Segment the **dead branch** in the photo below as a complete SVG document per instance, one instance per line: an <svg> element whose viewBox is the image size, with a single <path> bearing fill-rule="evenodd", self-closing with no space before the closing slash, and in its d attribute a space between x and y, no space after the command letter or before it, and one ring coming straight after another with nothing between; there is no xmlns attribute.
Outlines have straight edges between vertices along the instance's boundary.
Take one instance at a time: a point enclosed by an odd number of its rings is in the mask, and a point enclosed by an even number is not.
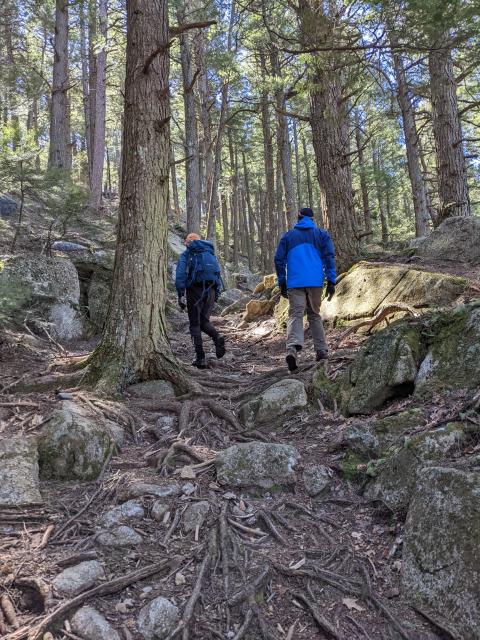
<svg viewBox="0 0 480 640"><path fill-rule="evenodd" d="M15 630L19 628L19 624L15 609L12 603L7 594L3 594L0 599L0 605L3 611L5 618L10 626Z"/></svg>
<svg viewBox="0 0 480 640"><path fill-rule="evenodd" d="M359 329L366 326L368 327L368 332L377 325L393 313L403 311L415 318L419 315L411 306L401 303L386 305L377 312L374 317L360 322L348 328L339 338L337 345L338 346L351 334L355 332Z"/></svg>

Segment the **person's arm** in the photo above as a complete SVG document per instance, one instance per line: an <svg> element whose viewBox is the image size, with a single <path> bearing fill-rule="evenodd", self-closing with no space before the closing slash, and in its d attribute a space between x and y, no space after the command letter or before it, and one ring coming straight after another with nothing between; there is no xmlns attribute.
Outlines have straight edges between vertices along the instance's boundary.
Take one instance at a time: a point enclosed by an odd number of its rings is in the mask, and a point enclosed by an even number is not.
<svg viewBox="0 0 480 640"><path fill-rule="evenodd" d="M286 236L284 235L281 239L276 251L274 260L278 279L278 285L281 286L286 284L286 278L287 250L287 245Z"/></svg>
<svg viewBox="0 0 480 640"><path fill-rule="evenodd" d="M336 280L335 251L332 239L327 231L322 230L321 232L320 252L323 264L326 281L335 284Z"/></svg>
<svg viewBox="0 0 480 640"><path fill-rule="evenodd" d="M187 252L185 251L179 258L177 263L176 272L175 286L180 297L184 295L185 293L187 278Z"/></svg>

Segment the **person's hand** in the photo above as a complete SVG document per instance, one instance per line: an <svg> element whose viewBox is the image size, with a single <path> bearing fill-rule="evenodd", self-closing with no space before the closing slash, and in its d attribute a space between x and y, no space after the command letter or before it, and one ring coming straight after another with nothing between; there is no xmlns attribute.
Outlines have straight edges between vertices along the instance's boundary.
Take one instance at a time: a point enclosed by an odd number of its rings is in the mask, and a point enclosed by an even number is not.
<svg viewBox="0 0 480 640"><path fill-rule="evenodd" d="M220 292L217 290L215 290L215 298L214 296L215 303L217 303L219 299L220 295Z"/></svg>
<svg viewBox="0 0 480 640"><path fill-rule="evenodd" d="M335 283L331 282L332 281L327 281L326 293L327 295L327 300L330 301L335 294Z"/></svg>
<svg viewBox="0 0 480 640"><path fill-rule="evenodd" d="M281 284L280 287L281 296L288 299L288 292L286 283L285 282Z"/></svg>
<svg viewBox="0 0 480 640"><path fill-rule="evenodd" d="M181 310L183 311L186 309L185 294L180 292L178 294L178 303Z"/></svg>

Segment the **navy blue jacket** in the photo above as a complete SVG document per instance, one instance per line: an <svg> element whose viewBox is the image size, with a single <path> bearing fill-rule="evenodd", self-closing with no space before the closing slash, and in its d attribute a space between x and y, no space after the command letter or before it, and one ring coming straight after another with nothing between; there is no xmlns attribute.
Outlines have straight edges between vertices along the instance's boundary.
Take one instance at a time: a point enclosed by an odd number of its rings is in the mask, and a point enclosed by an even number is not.
<svg viewBox="0 0 480 640"><path fill-rule="evenodd" d="M190 288L194 284L192 281L192 273L190 273L190 257L197 253L207 252L215 256L215 249L211 242L203 240L195 240L190 242L186 250L180 256L177 263L175 284L177 291L180 295L184 295L186 289ZM222 285L220 267L215 259L211 262L215 264L216 270L210 274L208 279L214 282L214 288L217 296L221 293Z"/></svg>
<svg viewBox="0 0 480 640"><path fill-rule="evenodd" d="M279 243L275 256L275 263L279 286L286 282L288 288L322 287L325 280L335 283L336 279L335 255L334 246L328 231L318 228L312 218L303 216L293 229L284 234Z"/></svg>

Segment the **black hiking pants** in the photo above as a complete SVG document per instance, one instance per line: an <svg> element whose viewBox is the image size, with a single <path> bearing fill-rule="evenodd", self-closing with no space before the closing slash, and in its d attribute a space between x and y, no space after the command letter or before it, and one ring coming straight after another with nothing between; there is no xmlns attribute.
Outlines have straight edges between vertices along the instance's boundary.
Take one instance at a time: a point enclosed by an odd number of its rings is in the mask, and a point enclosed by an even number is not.
<svg viewBox="0 0 480 640"><path fill-rule="evenodd" d="M212 338L215 344L220 334L210 322L210 317L215 301L215 287L207 283L195 283L186 290L186 294L187 308L189 320L189 329L194 345L197 359L201 359L205 358L201 333L203 332Z"/></svg>

